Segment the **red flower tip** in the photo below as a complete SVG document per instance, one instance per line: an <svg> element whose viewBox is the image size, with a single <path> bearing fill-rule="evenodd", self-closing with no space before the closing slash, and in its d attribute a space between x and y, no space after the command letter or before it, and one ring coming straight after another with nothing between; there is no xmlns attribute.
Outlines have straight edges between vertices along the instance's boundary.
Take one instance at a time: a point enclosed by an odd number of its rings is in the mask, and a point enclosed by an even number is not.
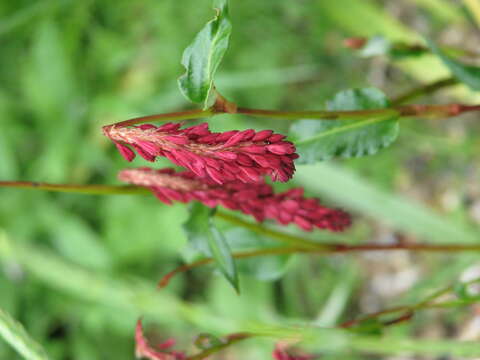
<svg viewBox="0 0 480 360"><path fill-rule="evenodd" d="M166 157L176 164L184 167L191 171L199 177L209 178L218 184L222 184L232 181L240 181L246 183L262 182L262 175L269 175L273 181L287 182L292 176L295 170L294 161L298 156L294 145L290 142L284 140L285 135L275 134L270 129L257 132L251 129L240 131L230 131L222 133L214 133L209 131L208 124L204 123L180 130L180 124L168 123L158 127L150 124L130 127L123 127L107 126L103 128L103 133L113 141L124 158L130 161L135 157L132 147L140 156L149 161L154 161L156 157L162 156Z"/></svg>
<svg viewBox="0 0 480 360"><path fill-rule="evenodd" d="M152 360L184 360L185 356L183 352L171 351L166 350L175 344L175 339L169 339L162 343L157 346L158 350L154 349L149 345L147 340L144 335L142 322L140 318L137 322L135 333L135 341L136 345L135 352L137 358L144 358Z"/></svg>
<svg viewBox="0 0 480 360"><path fill-rule="evenodd" d="M342 231L351 224L350 215L341 210L323 207L316 198L305 198L301 187L284 192L275 194L273 188L264 182L251 184L246 184L240 181L235 181L219 186L216 181L209 178L200 179L192 172L187 171L181 172L176 172L172 169L153 170L148 168L122 170L119 175L119 180L132 184L145 187L151 190L158 199L165 203L170 204L174 201L185 202L196 200L210 207L214 207L220 205L232 210L237 210L254 217L259 223L267 219L271 219L282 225L294 224L306 231L310 231L315 228L326 229L333 231Z"/></svg>
<svg viewBox="0 0 480 360"><path fill-rule="evenodd" d="M294 355L291 351L287 351L287 345L282 343L277 343L272 353L273 358L276 360L311 360L315 358L315 356L301 352L297 350L296 350Z"/></svg>

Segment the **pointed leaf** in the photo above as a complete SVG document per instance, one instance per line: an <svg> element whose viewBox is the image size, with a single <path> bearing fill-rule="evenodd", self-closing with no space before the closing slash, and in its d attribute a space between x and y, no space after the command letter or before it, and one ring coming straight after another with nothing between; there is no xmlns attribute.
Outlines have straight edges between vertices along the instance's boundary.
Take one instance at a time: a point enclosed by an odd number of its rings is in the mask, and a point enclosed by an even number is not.
<svg viewBox="0 0 480 360"><path fill-rule="evenodd" d="M229 247L223 234L217 228L213 220L213 215L215 210L210 209L199 203L194 203L191 208L190 217L184 225L184 229L190 242L192 242L194 247L208 256L213 258L217 267L220 271L228 280L238 293L239 290L238 276L234 261Z"/></svg>
<svg viewBox="0 0 480 360"><path fill-rule="evenodd" d="M432 41L426 40L428 45L434 54L438 56L442 62L446 65L454 76L459 80L464 83L468 86L473 90L480 90L480 67L469 65L464 64L447 55L436 45Z"/></svg>
<svg viewBox="0 0 480 360"><path fill-rule="evenodd" d="M214 87L213 82L215 73L228 47L231 30L231 24L228 15L228 6L226 0L218 1L217 13L214 19L207 23L205 27L198 33L194 40L186 49L183 54L182 63L186 70L185 74L178 79L180 89L186 98L193 102L203 104L205 109L211 104Z"/></svg>
<svg viewBox="0 0 480 360"><path fill-rule="evenodd" d="M296 162L300 163L313 163L331 158L335 156L346 157L356 157L371 155L388 146L396 139L399 129L397 113L393 110L384 115L362 120L301 120L293 124L290 130L290 135L295 143L300 157ZM377 109L382 108L387 108L389 104L387 98L380 90L373 88L362 88L349 90L338 93L332 101L327 104L327 109L332 111Z"/></svg>

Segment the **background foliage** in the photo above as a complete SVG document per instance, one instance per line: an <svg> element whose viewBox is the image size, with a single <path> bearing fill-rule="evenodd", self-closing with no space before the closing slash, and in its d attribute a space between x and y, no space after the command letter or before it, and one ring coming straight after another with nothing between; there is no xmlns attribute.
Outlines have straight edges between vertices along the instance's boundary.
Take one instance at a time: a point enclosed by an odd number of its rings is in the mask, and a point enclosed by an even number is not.
<svg viewBox="0 0 480 360"><path fill-rule="evenodd" d="M160 276L182 263L180 252L187 258L186 238L181 225L188 216L184 205L164 206L152 197L67 195L2 189L0 195L0 307L15 317L54 359L133 358L133 327L140 314L156 324L159 336L178 336L180 346L190 344L193 336L202 331L227 332L249 320L270 322L287 318L327 326L396 304L423 300L433 288L450 283L466 271L478 273L476 255L377 254L321 257L301 255L251 276L241 275L242 294L239 298L223 279L207 269L199 269L178 278L167 288L157 293L155 283ZM141 0L93 1L51 0L39 1L0 1L0 34L2 50L0 60L0 178L75 183L116 183L116 172L127 165L100 131L101 126L135 116L189 108L175 81L184 71L179 60L185 47L212 14L210 0ZM392 62L386 58L361 59L341 45L344 37L383 35L393 40L417 41L422 33L437 41L478 50L478 14L470 11L470 1L427 0L371 0L259 1L232 1L230 9L233 26L231 45L218 72L217 86L227 97L251 108L318 109L338 91L353 87L376 86L392 96L421 83L446 76L449 70L431 55ZM397 143L373 156L299 167L295 181L328 203L339 204L354 212L356 225L347 233L335 236L317 231L310 236L318 241L335 240L356 243L367 241L389 242L396 238L434 242L477 242L480 216L478 120L473 116L442 121L403 120ZM390 335L472 339L472 331L478 337L478 309L474 306L447 312L424 311L407 324L389 330ZM283 121L253 119L242 116L222 116L209 122L214 130L272 128L286 133L288 125ZM236 357L269 359L272 341L252 340L226 350ZM478 97L460 85L424 102L473 101ZM272 282L259 281L258 276L269 280L280 265L289 268L284 277ZM16 352L0 341L0 358L18 359ZM218 220L218 224L240 241L247 237ZM344 359L369 359L361 353L345 355ZM389 353L396 353L393 341ZM145 164L140 158L133 165Z"/></svg>

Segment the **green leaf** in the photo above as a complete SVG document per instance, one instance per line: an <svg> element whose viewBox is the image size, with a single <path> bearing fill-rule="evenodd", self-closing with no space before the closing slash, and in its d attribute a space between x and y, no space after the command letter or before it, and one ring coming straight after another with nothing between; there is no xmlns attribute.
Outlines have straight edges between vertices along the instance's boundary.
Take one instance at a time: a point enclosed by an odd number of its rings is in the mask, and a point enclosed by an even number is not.
<svg viewBox="0 0 480 360"><path fill-rule="evenodd" d="M27 360L48 360L49 358L44 350L37 342L33 340L25 330L23 326L14 319L6 312L0 308L0 336L15 349L20 354Z"/></svg>
<svg viewBox="0 0 480 360"><path fill-rule="evenodd" d="M392 109L392 113L363 120L301 120L292 125L289 134L295 143L300 157L296 162L305 164L329 159L335 156L346 157L356 157L371 155L388 146L396 139L399 129L398 116ZM385 108L389 106L387 98L380 90L373 88L364 88L343 91L337 94L333 100L327 103L327 109L333 111L360 110Z"/></svg>
<svg viewBox="0 0 480 360"><path fill-rule="evenodd" d="M252 258L242 259L237 262L237 267L239 272L246 275L252 276L257 279L264 281L273 281L282 277L287 270L292 255L286 253L285 255L265 256L261 256ZM258 250L278 246L278 242L266 238L244 228L237 227L233 227L225 232L225 236L230 247L235 251Z"/></svg>
<svg viewBox="0 0 480 360"><path fill-rule="evenodd" d="M178 79L180 89L186 98L193 102L202 104L206 108L211 105L214 87L213 82L215 73L228 47L231 30L231 24L228 15L228 6L226 0L219 1L216 9L217 13L214 19L207 23L205 27L198 33L193 42L186 49L183 54L182 63L186 70L185 74Z"/></svg>
<svg viewBox="0 0 480 360"><path fill-rule="evenodd" d="M238 293L239 291L238 275L230 249L224 236L217 228L213 220L213 215L215 210L210 209L199 203L192 203L190 216L183 226L189 240L196 249L215 260L216 265L221 272L233 286Z"/></svg>
<svg viewBox="0 0 480 360"><path fill-rule="evenodd" d="M442 62L446 65L454 76L459 80L464 83L473 90L480 90L480 67L469 65L463 64L460 62L449 56L430 40L427 39L427 43L433 53L439 57Z"/></svg>

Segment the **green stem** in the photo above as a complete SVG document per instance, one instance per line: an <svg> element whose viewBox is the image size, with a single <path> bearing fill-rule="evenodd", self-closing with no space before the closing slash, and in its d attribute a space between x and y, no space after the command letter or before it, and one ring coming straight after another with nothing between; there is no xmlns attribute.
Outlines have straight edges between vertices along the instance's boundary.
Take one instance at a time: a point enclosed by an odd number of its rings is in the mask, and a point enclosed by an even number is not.
<svg viewBox="0 0 480 360"><path fill-rule="evenodd" d="M418 310L426 309L443 308L474 303L478 303L478 298L473 298L469 301L462 300L460 301L450 301L435 303L433 302L442 296L447 294L453 291L455 285L451 285L435 292L429 296L424 300L412 305L407 305L394 307L366 315L357 319L348 321L341 324L340 327L347 328L355 326L365 321L381 317L382 316L401 312L405 313L405 317L410 317ZM463 284L468 285L480 282L480 278L476 278Z"/></svg>
<svg viewBox="0 0 480 360"><path fill-rule="evenodd" d="M259 225L252 226L249 224L247 228L262 234L267 235L277 240L284 241L285 234L292 239L287 240L292 243L297 240L297 244L308 242L306 245L260 249L233 253L232 257L236 259L242 259L255 257L290 254L300 253L307 254L324 254L347 253L362 252L385 251L398 251L431 252L453 252L480 251L480 245L460 245L456 244L446 245L420 244L407 244L403 243L393 244L375 244L375 243L356 245L352 245L335 243L315 243L302 238L293 236L280 232L264 228ZM197 267L209 264L213 262L214 258L204 258L189 264L186 264L175 269L165 275L159 282L159 287L163 288L168 285L172 277L179 273L185 272ZM235 219L232 223L244 227L249 222L238 222L239 219ZM389 310L389 312L397 312L405 309L404 307ZM221 217L228 221L229 219Z"/></svg>
<svg viewBox="0 0 480 360"><path fill-rule="evenodd" d="M442 245L410 243L380 244L367 244L353 245L337 243L318 243L305 238L270 229L262 225L245 221L235 216L221 211L217 211L216 216L235 225L241 226L257 233L271 237L281 242L293 245L294 252L320 252L339 253L365 251L389 251L402 250L434 252L451 252L480 251L480 245L474 244L448 244ZM140 194L144 195L152 193L147 189L142 187L129 185L75 185L20 181L0 181L0 187L23 188L58 192L77 193L97 195L122 194Z"/></svg>
<svg viewBox="0 0 480 360"><path fill-rule="evenodd" d="M236 113L252 116L286 120L303 119L339 120L344 119L359 120L374 117L392 115L390 116L400 115L396 109L385 108L369 110L349 111L288 111L268 110L260 109L238 108Z"/></svg>
<svg viewBox="0 0 480 360"><path fill-rule="evenodd" d="M320 249L307 249L300 247L279 247L277 248L270 248L255 250L240 252L233 253L232 257L236 259L242 259L254 257L269 256L291 254L302 252L318 252L316 253L325 252L329 252L325 248L323 251ZM215 260L212 258L204 258L197 261L187 264L178 267L168 273L162 277L158 284L159 287L162 288L167 286L172 278L176 275L190 270L194 268L212 263Z"/></svg>
<svg viewBox="0 0 480 360"><path fill-rule="evenodd" d="M415 88L404 93L395 98L391 100L392 105L400 105L415 99L432 93L438 90L451 86L458 84L460 82L455 78L450 77L441 79L431 83Z"/></svg>
<svg viewBox="0 0 480 360"><path fill-rule="evenodd" d="M448 104L444 105L409 105L366 110L346 111L285 111L261 109L254 109L230 106L228 109L224 107L214 107L204 110L193 110L181 112L158 114L135 118L105 126L104 128L115 126L116 127L123 127L141 124L154 121L177 121L205 117L211 117L221 114L240 114L259 117L283 120L308 119L331 120L340 120L344 119L355 120L362 120L369 119L373 117L424 117L443 118L455 116L467 112L480 110L480 105ZM416 90L414 94L407 94L396 100L396 104L405 101L405 96L409 99L423 94L426 90ZM443 82L442 84L430 85L435 88L446 86ZM452 83L449 80L447 84Z"/></svg>
<svg viewBox="0 0 480 360"><path fill-rule="evenodd" d="M415 105L407 105L388 108L366 110L350 111L288 111L266 110L242 108L237 108L237 113L254 116L287 120L302 119L339 120L345 119L354 120L359 120L368 119L374 117L387 117L391 116L408 117L418 117L443 118L457 116L463 113L480 110L480 105L449 104L443 105Z"/></svg>
<svg viewBox="0 0 480 360"><path fill-rule="evenodd" d="M54 184L39 182L17 181L0 181L0 187L24 188L28 189L50 191L56 192L77 193L95 195L122 194L150 194L150 190L141 187L129 185L80 185L58 184Z"/></svg>

